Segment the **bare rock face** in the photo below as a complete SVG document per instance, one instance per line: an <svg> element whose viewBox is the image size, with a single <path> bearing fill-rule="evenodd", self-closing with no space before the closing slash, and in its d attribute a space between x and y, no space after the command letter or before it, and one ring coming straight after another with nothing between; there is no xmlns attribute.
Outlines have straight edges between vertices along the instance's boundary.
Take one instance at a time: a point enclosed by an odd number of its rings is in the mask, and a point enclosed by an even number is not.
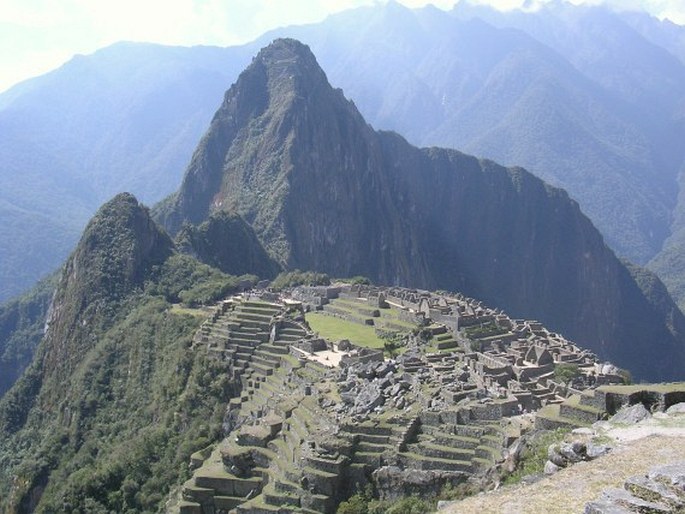
<svg viewBox="0 0 685 514"><path fill-rule="evenodd" d="M637 269L627 269L606 246L600 234L563 190L551 187L521 168L507 168L448 149L417 149L395 133L375 132L341 91L332 88L308 47L296 41L282 38L262 50L227 93L188 168L180 190L156 209L157 218L175 235L184 223L200 224L217 211L236 212L250 224L268 252L286 268L312 269L336 276L364 275L379 283L434 289L458 290L519 317L537 319L643 379L657 381L681 377L685 368L685 319L666 295L648 295L641 289L660 290Z"/></svg>
<svg viewBox="0 0 685 514"><path fill-rule="evenodd" d="M31 362L34 353L44 333L45 321L53 295L56 280L54 275L40 283L24 296L4 303L0 305L0 399L4 395L22 374Z"/></svg>
<svg viewBox="0 0 685 514"><path fill-rule="evenodd" d="M638 404L623 408L608 420L612 423L634 424L651 417L651 413L646 409L642 403L636 403Z"/></svg>
<svg viewBox="0 0 685 514"><path fill-rule="evenodd" d="M684 415L685 413L685 402L681 402L673 405L666 410L666 414L673 416Z"/></svg>
<svg viewBox="0 0 685 514"><path fill-rule="evenodd" d="M412 495L430 496L439 494L447 484L454 486L466 481L468 475L461 472L429 471L408 469L404 470L394 466L384 466L374 471L372 477L373 482L382 500L395 500Z"/></svg>

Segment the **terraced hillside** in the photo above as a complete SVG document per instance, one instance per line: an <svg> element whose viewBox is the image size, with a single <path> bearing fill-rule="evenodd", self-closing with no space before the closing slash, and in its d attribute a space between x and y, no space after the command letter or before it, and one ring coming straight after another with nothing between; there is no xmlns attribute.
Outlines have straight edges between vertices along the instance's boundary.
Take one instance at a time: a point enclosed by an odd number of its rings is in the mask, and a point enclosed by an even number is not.
<svg viewBox="0 0 685 514"><path fill-rule="evenodd" d="M616 404L637 401L639 395L652 394L655 402L672 403L675 397L614 388L615 368L598 367L592 355L534 321L514 320L469 298L395 288L337 285L326 287L303 287L281 293L264 292L261 299L251 292L223 301L194 337L193 349L203 345L217 359L227 363L235 389L224 420L226 436L221 443L192 455L193 476L183 485L174 508L184 514L333 513L341 502L371 484L381 498L441 489L489 472L503 463L506 448L521 435L523 425L508 418L541 407L535 423L542 429L588 425L612 411ZM556 376L557 366L570 367L578 373L564 384ZM402 350L389 352L388 341ZM600 388L587 386L593 380Z"/></svg>

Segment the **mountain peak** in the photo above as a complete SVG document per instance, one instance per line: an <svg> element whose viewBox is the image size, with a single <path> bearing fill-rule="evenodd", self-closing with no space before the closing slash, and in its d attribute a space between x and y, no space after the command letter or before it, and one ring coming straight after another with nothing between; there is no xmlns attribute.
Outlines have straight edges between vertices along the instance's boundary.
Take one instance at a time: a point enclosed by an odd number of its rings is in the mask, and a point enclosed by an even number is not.
<svg viewBox="0 0 685 514"><path fill-rule="evenodd" d="M293 39L277 39L259 52L226 93L223 102L193 156L179 193L157 211L158 218L172 234L176 234L186 221L196 225L206 220L210 213L222 210L235 210L262 236L273 229L283 239L283 226L278 220L277 207L261 216L251 207L262 203L259 196L267 196L274 207L282 205L294 156L290 150L297 141L308 140L338 126L340 120L353 120L356 125L367 126L351 102L347 101L340 90L334 90L309 47ZM273 255L287 256L288 248L269 248ZM263 144L252 145L256 137Z"/></svg>
<svg viewBox="0 0 685 514"><path fill-rule="evenodd" d="M273 41L267 46L261 49L254 60L260 61L266 63L273 63L286 62L298 59L307 60L311 62L316 62L315 57L307 45L295 39L289 38L278 38Z"/></svg>
<svg viewBox="0 0 685 514"><path fill-rule="evenodd" d="M173 245L169 237L160 230L152 220L147 209L131 193L120 193L104 204L90 221L75 251L67 263L63 280L85 282L92 288L93 292L111 299L122 297L132 288L141 284L145 277L146 270L153 264L161 262L171 253Z"/></svg>
<svg viewBox="0 0 685 514"><path fill-rule="evenodd" d="M277 95L281 97L289 91L296 94L307 95L318 85L328 84L327 77L320 67L314 55L308 46L294 39L283 38L275 40L269 45L261 50L255 58L250 68L238 79L236 86L240 87L247 80L240 80L253 75L256 70L251 70L252 66L263 68L264 77L267 81L267 87L272 98Z"/></svg>
<svg viewBox="0 0 685 514"><path fill-rule="evenodd" d="M148 210L131 193L120 193L103 205L89 222L76 248L64 266L53 302L48 324L46 361L57 374L61 371L68 374L68 355L80 353L84 349L71 347L63 341L90 341L85 337L77 337L78 332L92 332L95 327L108 325L116 308L135 290L142 287L153 266L161 263L173 252L173 243L151 218Z"/></svg>
<svg viewBox="0 0 685 514"><path fill-rule="evenodd" d="M307 46L292 40L277 40L260 52L228 92L209 129L197 149L178 194L160 208L159 216L175 234L186 221L198 225L219 211L236 211L251 227L268 252L286 268L315 270L337 276L364 275L379 283L457 290L524 317L535 317L634 372L636 376L663 379L677 376L682 357L679 341L656 315L629 326L632 313L651 311L648 302L628 272L604 244L601 236L569 197L531 175L448 150L414 148L398 135L373 130L340 91L332 88ZM658 365L652 355L657 340L664 358Z"/></svg>

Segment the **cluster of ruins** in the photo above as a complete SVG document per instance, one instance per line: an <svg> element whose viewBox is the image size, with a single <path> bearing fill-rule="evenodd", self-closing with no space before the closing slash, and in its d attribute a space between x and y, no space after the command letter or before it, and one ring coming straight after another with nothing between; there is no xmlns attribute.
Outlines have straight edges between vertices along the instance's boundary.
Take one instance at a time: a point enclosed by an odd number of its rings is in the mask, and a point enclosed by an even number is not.
<svg viewBox="0 0 685 514"><path fill-rule="evenodd" d="M622 383L618 368L608 363L601 363L593 353L579 347L559 334L548 330L537 321L513 319L500 310L488 308L479 301L458 294L436 293L398 288L353 285L349 286L322 286L297 288L289 293L291 298L301 301L305 310L318 310L359 322L372 325L379 309L395 309L399 319L410 322L429 334L433 344L420 345L420 338L411 338L408 350L400 360L407 372L428 374L441 385L443 403L454 403L468 396L470 392L485 391L494 398L511 398L517 409L531 411L549 403L560 403L568 396L602 384ZM561 382L555 375L555 367L560 364L575 365L577 371L568 383ZM356 312L342 312L334 307L336 298L360 302Z"/></svg>
<svg viewBox="0 0 685 514"><path fill-rule="evenodd" d="M536 411L544 427L583 425L599 418L605 410L604 396L594 394L597 385L620 382L617 368L599 363L595 356L536 322L513 319L463 295L441 294L398 288L340 284L331 286L300 287L285 291L253 290L223 301L194 337L193 350L203 349L223 363L235 383L224 424L227 435L222 444L193 455L194 476L183 486L179 510L183 514L290 512L333 512L340 501L371 483L381 497L439 490L447 484L457 484L500 463L507 447L520 433L520 427L509 421L515 415ZM353 340L323 338L308 326L309 312L364 325L390 344L384 350L360 346ZM555 369L567 366L575 372L563 378Z"/></svg>

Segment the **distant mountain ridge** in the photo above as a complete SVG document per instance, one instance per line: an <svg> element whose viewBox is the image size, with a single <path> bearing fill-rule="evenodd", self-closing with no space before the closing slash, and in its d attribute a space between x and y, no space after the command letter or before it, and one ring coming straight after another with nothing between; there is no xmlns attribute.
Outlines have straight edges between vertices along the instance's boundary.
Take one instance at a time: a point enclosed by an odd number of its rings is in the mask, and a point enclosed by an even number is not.
<svg viewBox="0 0 685 514"><path fill-rule="evenodd" d="M155 202L176 188L192 151L225 87L245 64L241 48L222 49L209 47L181 48L147 44L119 43L88 56L76 56L58 70L16 86L0 96L0 221L0 302L25 290L39 278L55 270L72 250L87 221L102 203L120 191L133 191L146 203Z"/></svg>
<svg viewBox="0 0 685 514"><path fill-rule="evenodd" d="M364 275L379 283L458 290L519 316L537 319L633 372L637 377L658 380L682 376L685 320L666 294L676 321L667 327L658 307L646 298L633 277L605 245L599 233L564 191L549 186L519 167L510 169L447 149L416 149L395 133L375 132L339 90L333 90L308 47L294 40L278 40L261 51L228 92L195 153L178 192L154 209L156 217L174 234L186 222L197 224L225 209L239 213L253 226L262 243L285 267L323 271L335 276Z"/></svg>
<svg viewBox="0 0 685 514"><path fill-rule="evenodd" d="M92 218L56 280L24 300L0 306L0 367L12 358L19 368L31 360L21 377L0 400L0 510L10 512L151 512L166 508L172 488L188 479L190 456L205 449L236 425L230 410L248 396L240 385L244 336L236 336L234 348L217 348L243 322L270 327L291 322L262 307L212 327L219 339L205 338L201 320L222 316L218 309L211 318L191 306L212 304L242 287L244 279L228 275L178 251L178 246L213 265L236 273L279 270L260 242L285 266L328 271L337 275L363 274L383 283L456 289L525 317L531 314L647 380L683 377L685 320L655 275L619 261L569 195L520 168L508 168L449 149L414 147L396 133L375 131L340 90L333 89L308 47L292 39L278 39L260 52L226 94L192 160L179 191L153 209L177 237L175 243L131 193L120 193L104 204ZM282 378L296 390L304 386L295 368L283 366ZM322 444L320 449L339 462L339 457ZM272 369L255 360L250 366ZM311 445L298 435L295 444ZM332 434L328 422L321 433ZM254 453L238 454L252 461ZM282 407L291 408L293 396Z"/></svg>
<svg viewBox="0 0 685 514"><path fill-rule="evenodd" d="M415 144L452 147L508 165L521 165L552 184L567 189L602 232L611 247L621 255L643 265L657 253L669 232L670 215L676 203L677 177L684 158L680 143L685 127L672 124L669 118L673 106L684 99L685 67L665 49L653 45L606 8L578 6L558 2L531 13L516 11L503 13L487 7L460 3L449 13L430 7L411 10L391 1L383 8L363 8L334 16L320 24L274 31L260 40L265 45L273 37L286 35L310 44L333 82L353 98L367 120L377 128L397 130Z"/></svg>
<svg viewBox="0 0 685 514"><path fill-rule="evenodd" d="M678 264L678 237L667 242L664 258L658 255L666 239L678 232L678 175L683 163L682 139L685 133L685 102L677 100L683 88L682 27L641 15L617 14L601 7L584 7L555 2L535 13L501 12L459 4L451 13L429 7L413 10L393 2L340 13L319 24L277 30L246 46L229 48L170 48L153 45L119 44L90 56L79 56L59 70L20 85L0 96L0 127L7 136L0 144L0 233L5 244L0 250L0 299L10 297L56 267L74 243L82 226L100 202L121 190L130 190L150 204L174 189L222 93L255 52L277 36L293 36L311 45L333 83L342 87L374 127L397 130L415 144L450 146L509 165L522 165L547 181L568 190L603 233L608 244L621 255L643 265L654 258L653 268L668 280L670 291L680 291L685 269Z"/></svg>

